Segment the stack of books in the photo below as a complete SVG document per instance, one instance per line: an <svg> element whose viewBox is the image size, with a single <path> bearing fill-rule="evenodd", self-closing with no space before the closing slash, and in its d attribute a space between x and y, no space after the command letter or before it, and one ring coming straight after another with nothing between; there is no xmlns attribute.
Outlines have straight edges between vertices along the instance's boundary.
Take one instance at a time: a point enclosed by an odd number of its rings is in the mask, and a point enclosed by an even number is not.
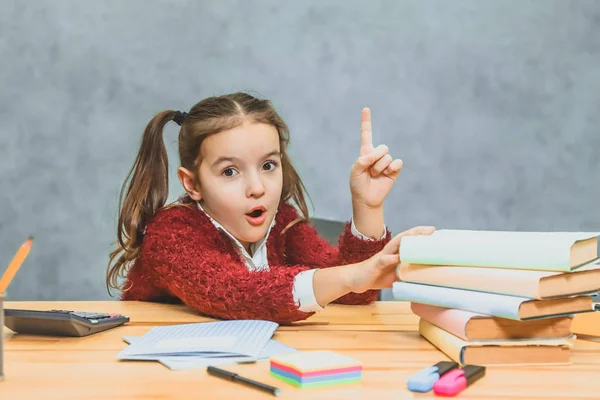
<svg viewBox="0 0 600 400"><path fill-rule="evenodd" d="M420 317L419 331L422 336L453 360L462 364L495 365L556 364L568 364L570 360L573 316L594 311L592 295L600 291L600 267L598 257L598 232L524 232L457 230L438 230L431 235L403 237L400 250L402 263L397 268L398 281L393 284L393 296L398 301L411 301L411 310Z"/></svg>

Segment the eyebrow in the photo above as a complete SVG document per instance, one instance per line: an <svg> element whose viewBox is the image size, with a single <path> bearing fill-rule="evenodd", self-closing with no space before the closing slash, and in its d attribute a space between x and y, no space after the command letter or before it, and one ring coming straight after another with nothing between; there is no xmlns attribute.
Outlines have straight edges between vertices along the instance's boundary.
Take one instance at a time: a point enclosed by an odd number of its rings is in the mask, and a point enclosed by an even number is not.
<svg viewBox="0 0 600 400"><path fill-rule="evenodd" d="M212 163L212 167L214 167L219 164L225 162L232 162L238 160L238 158L234 157L223 156L221 157L220 157ZM277 156L281 157L281 155L279 151L275 150L268 153L262 157L263 159L268 158L273 156Z"/></svg>

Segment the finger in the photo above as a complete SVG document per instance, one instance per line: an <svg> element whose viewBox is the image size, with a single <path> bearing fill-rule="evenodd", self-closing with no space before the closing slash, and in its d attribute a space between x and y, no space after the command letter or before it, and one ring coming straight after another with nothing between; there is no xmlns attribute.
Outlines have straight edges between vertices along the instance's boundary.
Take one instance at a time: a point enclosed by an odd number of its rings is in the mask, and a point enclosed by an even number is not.
<svg viewBox="0 0 600 400"><path fill-rule="evenodd" d="M393 178L397 176L400 172L403 166L403 164L402 160L398 159L396 159L391 162L383 172L383 174L387 175L389 177Z"/></svg>
<svg viewBox="0 0 600 400"><path fill-rule="evenodd" d="M382 255L378 258L378 262L381 267L384 267L394 265L394 266L400 263L400 258L398 253L394 253L396 254L386 254Z"/></svg>
<svg viewBox="0 0 600 400"><path fill-rule="evenodd" d="M397 266L396 271L396 275L399 281L402 281L403 276L402 275L403 266L409 264L401 261L400 262Z"/></svg>
<svg viewBox="0 0 600 400"><path fill-rule="evenodd" d="M393 161L393 160L392 156L388 153L387 153L376 162L371 168L371 175L375 177L376 176L377 176L385 170Z"/></svg>
<svg viewBox="0 0 600 400"><path fill-rule="evenodd" d="M431 234L435 231L435 227L431 226L416 226L400 234L400 235L405 236L427 235Z"/></svg>
<svg viewBox="0 0 600 400"><path fill-rule="evenodd" d="M382 255L391 255L398 254L399 251L402 234L399 234L394 237L386 244L382 250Z"/></svg>
<svg viewBox="0 0 600 400"><path fill-rule="evenodd" d="M362 111L361 126L361 155L373 149L372 138L371 113L369 108L365 107Z"/></svg>
<svg viewBox="0 0 600 400"><path fill-rule="evenodd" d="M388 153L388 147L385 145L380 145L372 151L358 158L358 163L365 168L369 167L375 163L386 154Z"/></svg>

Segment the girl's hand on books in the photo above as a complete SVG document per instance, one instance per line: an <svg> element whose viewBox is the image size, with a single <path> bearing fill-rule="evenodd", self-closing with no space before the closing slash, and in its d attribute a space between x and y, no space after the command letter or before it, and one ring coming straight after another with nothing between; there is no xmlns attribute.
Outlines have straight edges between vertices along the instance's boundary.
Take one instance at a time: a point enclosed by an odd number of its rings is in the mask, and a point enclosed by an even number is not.
<svg viewBox="0 0 600 400"><path fill-rule="evenodd" d="M390 191L402 168L402 162L399 158L394 160L388 152L388 147L382 144L374 148L372 141L371 113L369 108L362 109L361 134L361 142L360 155L352 167L350 177L350 186L353 205L366 207L371 209L381 207L384 200Z"/></svg>
<svg viewBox="0 0 600 400"><path fill-rule="evenodd" d="M349 279L349 286L351 291L357 293L362 293L371 289L376 289L391 288L396 279L396 268L401 261L400 249L402 236L430 235L435 231L435 227L429 226L417 226L399 234L390 240L382 250L370 258L360 263L353 266Z"/></svg>

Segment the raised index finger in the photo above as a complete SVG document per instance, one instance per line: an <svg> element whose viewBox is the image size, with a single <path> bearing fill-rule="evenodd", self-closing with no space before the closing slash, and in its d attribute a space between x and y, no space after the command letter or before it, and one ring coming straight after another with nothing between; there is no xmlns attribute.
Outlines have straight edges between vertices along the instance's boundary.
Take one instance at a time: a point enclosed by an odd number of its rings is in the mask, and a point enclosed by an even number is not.
<svg viewBox="0 0 600 400"><path fill-rule="evenodd" d="M366 107L362 109L361 132L361 147L372 148L372 136L371 115L370 108Z"/></svg>

